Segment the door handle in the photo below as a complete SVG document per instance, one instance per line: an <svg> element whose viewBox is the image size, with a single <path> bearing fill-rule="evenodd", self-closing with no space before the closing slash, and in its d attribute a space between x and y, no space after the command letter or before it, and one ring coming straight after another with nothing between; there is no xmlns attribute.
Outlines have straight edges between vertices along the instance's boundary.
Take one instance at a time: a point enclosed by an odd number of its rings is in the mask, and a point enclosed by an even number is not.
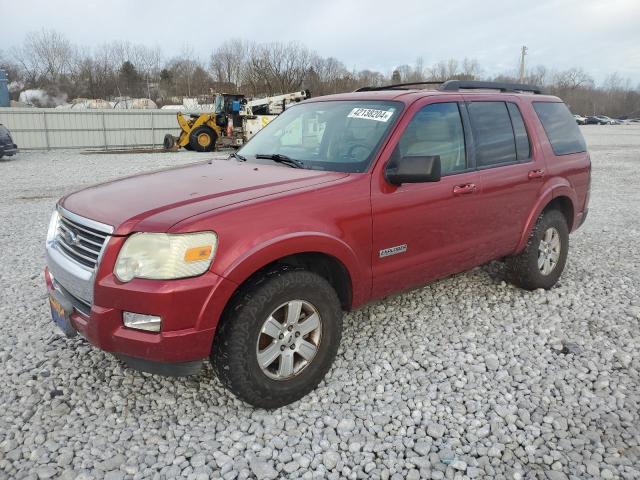
<svg viewBox="0 0 640 480"><path fill-rule="evenodd" d="M453 189L453 194L456 195L470 194L475 192L477 189L476 185L472 183L467 183L469 184L456 185Z"/></svg>
<svg viewBox="0 0 640 480"><path fill-rule="evenodd" d="M545 173L545 170L543 169L538 169L534 170L530 170L528 173L528 179L533 179L540 178L544 177Z"/></svg>

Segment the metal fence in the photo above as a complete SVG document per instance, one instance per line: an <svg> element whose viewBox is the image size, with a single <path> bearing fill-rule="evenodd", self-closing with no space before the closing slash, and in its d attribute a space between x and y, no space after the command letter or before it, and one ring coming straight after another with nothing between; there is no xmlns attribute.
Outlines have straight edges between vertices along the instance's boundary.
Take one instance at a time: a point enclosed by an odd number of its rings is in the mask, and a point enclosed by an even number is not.
<svg viewBox="0 0 640 480"><path fill-rule="evenodd" d="M9 128L15 142L20 149L42 150L79 148L92 149L110 149L132 147L150 147L161 146L166 133L178 134L180 130L176 118L176 111L151 110L85 110L30 108L0 108L0 122Z"/></svg>

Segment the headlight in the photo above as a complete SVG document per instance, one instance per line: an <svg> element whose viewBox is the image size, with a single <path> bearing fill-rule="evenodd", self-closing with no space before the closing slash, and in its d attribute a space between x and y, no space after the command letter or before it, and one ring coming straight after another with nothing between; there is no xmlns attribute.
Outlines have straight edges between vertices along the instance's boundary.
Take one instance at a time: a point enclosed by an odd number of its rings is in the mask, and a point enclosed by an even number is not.
<svg viewBox="0 0 640 480"><path fill-rule="evenodd" d="M53 241L55 237L57 232L59 219L59 215L57 209L52 213L48 228L46 241L48 243Z"/></svg>
<svg viewBox="0 0 640 480"><path fill-rule="evenodd" d="M211 231L185 234L139 233L134 234L128 238L119 253L114 272L117 278L124 283L136 278L157 279L174 279L197 276L205 272L209 267L215 254L217 246L217 235Z"/></svg>

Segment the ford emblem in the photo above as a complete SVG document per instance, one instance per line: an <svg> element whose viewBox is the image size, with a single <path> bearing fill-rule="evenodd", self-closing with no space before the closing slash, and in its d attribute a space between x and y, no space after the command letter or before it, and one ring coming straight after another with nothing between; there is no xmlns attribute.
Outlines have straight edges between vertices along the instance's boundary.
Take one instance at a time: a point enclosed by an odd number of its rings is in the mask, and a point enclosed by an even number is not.
<svg viewBox="0 0 640 480"><path fill-rule="evenodd" d="M79 241L77 233L71 230L66 230L64 236L66 242L71 245L76 245L80 242Z"/></svg>

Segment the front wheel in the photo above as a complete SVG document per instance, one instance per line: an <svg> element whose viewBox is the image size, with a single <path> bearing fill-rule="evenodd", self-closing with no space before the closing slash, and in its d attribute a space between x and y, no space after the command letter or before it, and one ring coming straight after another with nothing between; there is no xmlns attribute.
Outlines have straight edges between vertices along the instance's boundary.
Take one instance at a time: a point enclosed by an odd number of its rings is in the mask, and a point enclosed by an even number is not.
<svg viewBox="0 0 640 480"><path fill-rule="evenodd" d="M507 274L511 282L520 287L529 290L534 290L539 288L548 289L552 288L560 278L566 262L569 244L569 235L567 222L563 214L557 210L548 210L539 217L533 230L530 235L527 245L521 253L507 259Z"/></svg>
<svg viewBox="0 0 640 480"><path fill-rule="evenodd" d="M223 316L214 342L211 359L220 381L236 396L254 406L264 408L277 408L296 401L314 389L327 373L336 355L342 332L342 313L339 300L335 291L325 279L314 273L302 270L278 270L262 276L243 287Z"/></svg>
<svg viewBox="0 0 640 480"><path fill-rule="evenodd" d="M215 132L212 128L203 125L196 128L190 133L189 144L191 150L199 152L210 152L215 150L217 136Z"/></svg>

